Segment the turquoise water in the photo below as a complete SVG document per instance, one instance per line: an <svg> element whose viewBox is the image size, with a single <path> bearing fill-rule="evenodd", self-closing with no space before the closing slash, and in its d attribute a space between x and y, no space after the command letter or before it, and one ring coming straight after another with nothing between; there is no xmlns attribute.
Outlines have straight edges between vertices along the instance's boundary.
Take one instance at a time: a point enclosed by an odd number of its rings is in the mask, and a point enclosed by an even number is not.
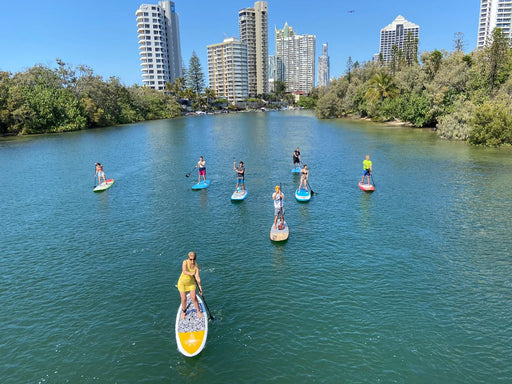
<svg viewBox="0 0 512 384"><path fill-rule="evenodd" d="M409 383L512 383L512 246L511 213L512 151L469 147L465 144L442 141L429 131L341 121L319 121L310 114L296 111L191 117L68 134L0 140L1 185L0 322L4 327L0 341L0 375L2 383ZM206 348L197 358L185 358L177 350L174 337L174 322L180 298L175 286L182 261L189 250L197 251L206 301L216 321L212 323ZM286 197L286 216L291 236L285 244L272 244L268 236L273 217L271 195L275 185L281 185ZM300 178L290 173L292 152L298 145L310 170L310 184L315 193L309 203L298 203L292 196ZM229 201L236 184L233 160L245 162L248 197L243 203ZM364 156L368 153L373 161L376 192L367 195L358 188ZM191 191L198 173L185 177L202 154L205 158L211 186L204 191ZM107 177L116 179L113 188L99 194L92 193L95 161L103 162Z"/></svg>

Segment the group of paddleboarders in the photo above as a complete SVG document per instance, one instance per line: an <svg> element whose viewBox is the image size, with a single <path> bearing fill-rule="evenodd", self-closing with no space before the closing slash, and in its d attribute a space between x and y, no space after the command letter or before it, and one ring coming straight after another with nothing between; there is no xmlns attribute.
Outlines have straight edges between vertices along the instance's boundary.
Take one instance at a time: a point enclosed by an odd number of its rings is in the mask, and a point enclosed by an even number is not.
<svg viewBox="0 0 512 384"><path fill-rule="evenodd" d="M176 286L180 293L182 311L181 318L184 319L187 311L186 305L188 292L197 312L197 317L202 318L202 314L196 294L196 289L199 289L199 293L203 296L203 291L199 271L199 266L196 261L197 257L197 253L192 251L188 253L188 258L182 261L182 271ZM272 197L274 205L274 228L278 228L278 219L280 219L279 229L282 229L285 211L284 204L285 197L279 185L276 185ZM245 190L244 178L245 172L244 161L240 161L238 167L234 160L233 168L237 175L237 190ZM369 184L372 171L372 162L367 154L363 164L363 172L361 184L367 176L368 184ZM309 171L305 163L301 170L301 178L299 188L307 190ZM206 181L206 163L201 155L196 167L200 170L198 184L202 175ZM298 147L293 154L294 165L300 168L300 152ZM97 173L102 172L101 164L97 163Z"/></svg>

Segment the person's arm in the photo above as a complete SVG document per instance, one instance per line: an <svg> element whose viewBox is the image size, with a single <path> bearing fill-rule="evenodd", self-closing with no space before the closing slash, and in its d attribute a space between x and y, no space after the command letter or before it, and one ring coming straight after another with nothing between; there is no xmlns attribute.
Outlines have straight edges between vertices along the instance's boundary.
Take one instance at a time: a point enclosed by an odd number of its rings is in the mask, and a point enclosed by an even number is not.
<svg viewBox="0 0 512 384"><path fill-rule="evenodd" d="M201 284L201 281L199 273L199 268L196 264L196 271L194 275L195 279L199 289L200 294L201 294L202 296L203 292Z"/></svg>

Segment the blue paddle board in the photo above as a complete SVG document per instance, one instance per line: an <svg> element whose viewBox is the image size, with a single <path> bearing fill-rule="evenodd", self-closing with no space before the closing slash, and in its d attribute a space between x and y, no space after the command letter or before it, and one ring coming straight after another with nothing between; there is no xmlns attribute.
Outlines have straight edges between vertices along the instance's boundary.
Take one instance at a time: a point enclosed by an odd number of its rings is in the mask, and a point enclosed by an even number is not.
<svg viewBox="0 0 512 384"><path fill-rule="evenodd" d="M248 191L247 189L245 190L237 190L232 194L231 199L233 201L240 201L244 200L247 196L248 195Z"/></svg>
<svg viewBox="0 0 512 384"><path fill-rule="evenodd" d="M210 180L205 180L207 181L202 181L199 183L193 185L192 188L194 190L198 190L207 188L210 184Z"/></svg>
<svg viewBox="0 0 512 384"><path fill-rule="evenodd" d="M291 169L291 172L294 173L299 173L301 172L301 168L297 166L297 167Z"/></svg>
<svg viewBox="0 0 512 384"><path fill-rule="evenodd" d="M295 196L297 201L302 202L306 202L310 200L311 196L311 194L309 190L307 191L304 189L297 189L295 192Z"/></svg>

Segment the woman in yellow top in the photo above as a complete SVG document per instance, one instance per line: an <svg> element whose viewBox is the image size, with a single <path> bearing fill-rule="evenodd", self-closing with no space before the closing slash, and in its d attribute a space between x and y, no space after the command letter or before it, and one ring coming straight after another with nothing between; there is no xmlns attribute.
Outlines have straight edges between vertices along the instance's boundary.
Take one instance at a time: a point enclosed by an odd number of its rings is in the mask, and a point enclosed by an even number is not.
<svg viewBox="0 0 512 384"><path fill-rule="evenodd" d="M199 267L196 262L196 258L197 256L195 252L188 252L188 259L182 261L182 272L178 281L177 285L181 298L181 305L182 311L181 318L184 319L186 315L187 292L190 292L190 297L197 311L198 317L202 319L202 314L200 310L198 301L196 295L196 281L201 295L203 295L199 273Z"/></svg>

